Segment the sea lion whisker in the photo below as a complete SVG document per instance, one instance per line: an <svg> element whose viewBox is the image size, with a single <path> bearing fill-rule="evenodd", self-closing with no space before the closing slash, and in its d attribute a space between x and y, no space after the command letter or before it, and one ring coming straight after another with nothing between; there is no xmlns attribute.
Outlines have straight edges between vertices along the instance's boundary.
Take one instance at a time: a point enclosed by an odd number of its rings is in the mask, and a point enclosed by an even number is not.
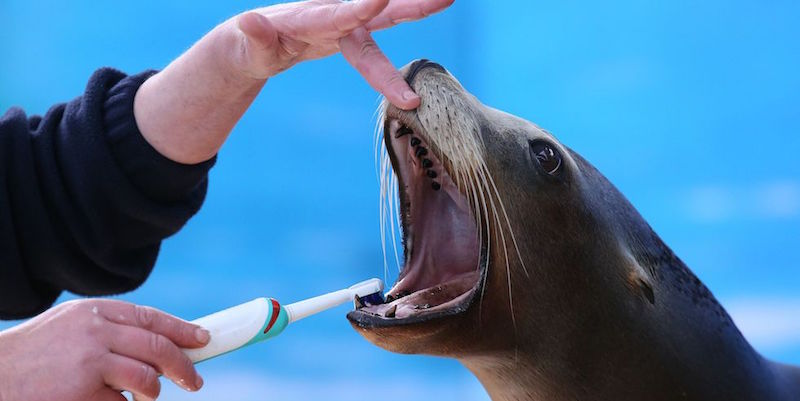
<svg viewBox="0 0 800 401"><path fill-rule="evenodd" d="M388 183L387 183L385 159L389 157L385 153L382 159L382 169L380 177L380 187L379 214L381 238L381 243L384 267L384 278L388 277L388 265L386 247L386 217L387 212L386 205L388 201L387 196Z"/></svg>
<svg viewBox="0 0 800 401"><path fill-rule="evenodd" d="M395 187L394 182L395 176L391 166L388 151L384 146L382 153L381 197L380 202L380 210L382 249L384 264L384 276L388 277L388 262L386 246L387 235L385 230L389 229L396 263L396 269L400 270L399 256L397 254L397 248L396 231L393 216L395 212L393 206L397 204L394 201L394 195ZM387 225L387 219L389 220Z"/></svg>
<svg viewBox="0 0 800 401"><path fill-rule="evenodd" d="M386 150L383 138L383 126L385 122L385 113L387 105L387 101L382 101L376 109L375 113L373 116L375 122L373 130L373 154L376 173L376 176L380 179L381 170L380 169L383 165L382 155ZM381 115L381 119L377 117Z"/></svg>
<svg viewBox="0 0 800 401"><path fill-rule="evenodd" d="M508 298L509 308L511 312L511 319L515 332L517 327L516 320L516 315L514 311L514 304L511 277L511 268L508 256L508 247L506 243L506 237L502 222L498 213L494 198L499 196L496 191L492 193L489 183L491 176L487 177L488 171L481 169L480 172L480 177L484 187L488 193L487 197L491 206L492 211L492 215L497 226L503 251L503 260L506 266L506 281L508 288Z"/></svg>
<svg viewBox="0 0 800 401"><path fill-rule="evenodd" d="M526 267L523 259L519 250L515 235L512 227L501 196L496 186L493 178L490 173L486 169L486 174L491 185L494 193L497 198L498 202L500 206L500 209L503 214L512 242L514 248L524 272L529 279L530 275Z"/></svg>
<svg viewBox="0 0 800 401"><path fill-rule="evenodd" d="M390 217L389 215L392 244L393 251L398 271L399 272L401 268L398 254L398 250L396 234L396 227L400 227L397 208L399 201L398 197L396 195L396 185L397 177L393 174L390 178L391 197L390 195L389 198Z"/></svg>
<svg viewBox="0 0 800 401"><path fill-rule="evenodd" d="M495 190L494 195L489 187L487 177L488 171L481 169L480 171L480 175L482 182L488 193L487 199L488 197L492 210L492 214L497 225L495 232L499 232L501 242L503 251L504 260L506 267L506 278L508 290L509 306L511 313L512 324L516 333L517 326L513 303L513 296L511 275L510 268L510 262L508 256L508 250L504 230L497 209L494 199L495 196L499 196Z"/></svg>
<svg viewBox="0 0 800 401"><path fill-rule="evenodd" d="M479 242L478 246L482 249L485 240L486 248L487 266L481 273L480 284L481 288L478 306L479 322L479 326L482 321L482 304L484 297L486 285L486 276L490 268L488 261L488 257L491 253L491 249L490 222L488 208L484 198L484 192L477 189L479 185L475 176L472 173L470 183L475 194L475 207L479 211L475 214L476 224L479 228ZM484 237L484 223L487 231L486 239ZM478 268L480 270L481 258L478 259ZM483 215L483 222L480 221L481 217ZM477 198L479 193L480 199Z"/></svg>

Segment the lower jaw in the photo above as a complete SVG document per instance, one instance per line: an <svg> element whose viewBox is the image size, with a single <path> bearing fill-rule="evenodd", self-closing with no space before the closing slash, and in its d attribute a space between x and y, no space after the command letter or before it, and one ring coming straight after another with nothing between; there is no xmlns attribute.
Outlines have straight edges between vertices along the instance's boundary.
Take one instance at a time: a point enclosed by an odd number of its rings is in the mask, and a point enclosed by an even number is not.
<svg viewBox="0 0 800 401"><path fill-rule="evenodd" d="M435 286L419 290L403 297L381 305L365 306L349 313L348 318L354 323L363 328L381 328L410 325L439 319L460 314L466 312L471 305L481 283L481 272L477 270L472 272L463 273Z"/></svg>

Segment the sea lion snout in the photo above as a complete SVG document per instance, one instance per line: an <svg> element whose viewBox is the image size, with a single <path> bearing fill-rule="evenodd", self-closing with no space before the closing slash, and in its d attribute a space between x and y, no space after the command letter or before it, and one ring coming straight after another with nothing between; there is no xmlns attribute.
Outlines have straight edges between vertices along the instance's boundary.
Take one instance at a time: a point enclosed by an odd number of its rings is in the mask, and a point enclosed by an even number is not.
<svg viewBox="0 0 800 401"><path fill-rule="evenodd" d="M419 72L425 68L432 68L437 70L441 72L446 72L445 68L439 64L431 61L427 59L419 59L410 63L400 71L405 71L405 79L408 84L412 86L414 79Z"/></svg>

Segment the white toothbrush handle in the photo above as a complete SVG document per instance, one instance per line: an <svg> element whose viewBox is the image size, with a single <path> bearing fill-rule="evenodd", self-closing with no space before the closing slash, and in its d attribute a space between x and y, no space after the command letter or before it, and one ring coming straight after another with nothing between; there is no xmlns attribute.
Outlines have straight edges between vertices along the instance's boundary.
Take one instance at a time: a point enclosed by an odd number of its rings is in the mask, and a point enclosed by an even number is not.
<svg viewBox="0 0 800 401"><path fill-rule="evenodd" d="M210 341L205 347L194 349L183 349L184 353L195 363L232 351L248 344L258 336L271 314L271 308L270 301L265 298L260 298L220 311L193 321L192 322L210 331Z"/></svg>

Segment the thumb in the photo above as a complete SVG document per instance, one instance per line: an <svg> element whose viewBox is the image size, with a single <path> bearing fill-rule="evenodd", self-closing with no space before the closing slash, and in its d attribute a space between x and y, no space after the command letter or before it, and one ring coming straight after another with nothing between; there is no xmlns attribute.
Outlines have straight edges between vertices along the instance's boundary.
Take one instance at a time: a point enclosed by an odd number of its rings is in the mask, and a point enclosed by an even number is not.
<svg viewBox="0 0 800 401"><path fill-rule="evenodd" d="M256 12L248 12L238 17L238 27L252 43L255 47L261 50L266 50L271 48L277 44L278 36L277 31L268 18Z"/></svg>

